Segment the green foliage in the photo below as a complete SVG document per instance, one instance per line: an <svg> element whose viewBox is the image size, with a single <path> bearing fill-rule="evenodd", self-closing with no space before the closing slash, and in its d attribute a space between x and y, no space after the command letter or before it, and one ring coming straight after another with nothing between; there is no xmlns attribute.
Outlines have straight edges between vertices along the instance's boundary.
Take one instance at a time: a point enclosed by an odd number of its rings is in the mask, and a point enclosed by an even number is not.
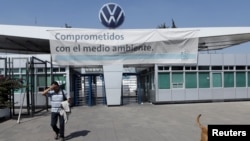
<svg viewBox="0 0 250 141"><path fill-rule="evenodd" d="M10 106L10 103L9 98L14 90L16 90L23 87L21 82L20 80L7 77L0 76L0 107L3 107Z"/></svg>
<svg viewBox="0 0 250 141"><path fill-rule="evenodd" d="M170 27L165 24L167 23L164 23L159 25L158 24L157 28L170 28ZM178 28L177 27L175 24L174 20L172 18L172 24L171 28Z"/></svg>
<svg viewBox="0 0 250 141"><path fill-rule="evenodd" d="M175 24L174 20L172 18L172 24L171 28L177 28L177 26Z"/></svg>
<svg viewBox="0 0 250 141"><path fill-rule="evenodd" d="M160 25L156 28L170 28L165 24L167 23L164 23Z"/></svg>

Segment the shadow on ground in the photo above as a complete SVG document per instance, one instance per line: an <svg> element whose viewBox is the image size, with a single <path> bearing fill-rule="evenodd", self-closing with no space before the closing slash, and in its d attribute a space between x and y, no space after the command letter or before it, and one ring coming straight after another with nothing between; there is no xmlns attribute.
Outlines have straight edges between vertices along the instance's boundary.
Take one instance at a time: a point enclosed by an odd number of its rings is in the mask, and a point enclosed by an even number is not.
<svg viewBox="0 0 250 141"><path fill-rule="evenodd" d="M91 131L85 130L81 130L83 131L78 131L70 133L70 135L66 136L66 140L71 140L69 139L76 138L81 136L85 136Z"/></svg>

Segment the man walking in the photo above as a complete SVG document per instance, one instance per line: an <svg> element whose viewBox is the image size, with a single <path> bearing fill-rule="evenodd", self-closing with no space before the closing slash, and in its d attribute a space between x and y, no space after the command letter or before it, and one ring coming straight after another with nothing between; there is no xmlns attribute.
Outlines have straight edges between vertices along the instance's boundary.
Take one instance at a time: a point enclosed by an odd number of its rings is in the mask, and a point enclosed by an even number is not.
<svg viewBox="0 0 250 141"><path fill-rule="evenodd" d="M63 100L68 100L69 103L70 101L70 95L68 94L64 91L60 89L58 82L54 81L55 82L52 82L51 86L43 91L42 94L47 96L50 97L51 103L51 126L53 130L55 133L55 138L56 140L60 138L61 140L62 141L66 140L64 138L65 125L64 118L61 114L60 116L61 104L61 102L65 101ZM59 129L57 126L58 118L59 120Z"/></svg>

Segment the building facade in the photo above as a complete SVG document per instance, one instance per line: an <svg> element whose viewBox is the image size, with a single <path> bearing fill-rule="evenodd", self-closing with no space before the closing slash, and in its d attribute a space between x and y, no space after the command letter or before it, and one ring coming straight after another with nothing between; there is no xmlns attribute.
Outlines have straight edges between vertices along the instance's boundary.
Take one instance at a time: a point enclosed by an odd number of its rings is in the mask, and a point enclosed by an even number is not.
<svg viewBox="0 0 250 141"><path fill-rule="evenodd" d="M206 54L200 53L198 56L198 64L177 64L166 65L162 64L155 64L144 66L123 66L122 82L114 82L118 85L121 85L122 93L120 98L119 105L124 105L132 103L136 103L141 104L147 102L155 104L170 103L210 102L217 101L230 101L249 100L250 96L250 54ZM105 88L105 79L102 66L75 67L51 65L48 61L50 57L49 55L36 55L36 59L45 62L45 64L36 62L33 66L35 68L31 74L28 66L31 56L16 55L7 55L9 56L2 57L0 71L1 75L8 74L15 78L21 79L31 88L27 90L21 89L15 92L13 102L16 107L26 106L31 103L36 109L50 103L47 99L40 94L51 83L52 79L59 82L64 90L70 93L74 103L74 106L80 106L85 105L89 106L100 105L107 105L107 100ZM10 68L5 68L10 62L14 65ZM4 60L12 60L5 65ZM27 79L29 79L29 83L26 83Z"/></svg>

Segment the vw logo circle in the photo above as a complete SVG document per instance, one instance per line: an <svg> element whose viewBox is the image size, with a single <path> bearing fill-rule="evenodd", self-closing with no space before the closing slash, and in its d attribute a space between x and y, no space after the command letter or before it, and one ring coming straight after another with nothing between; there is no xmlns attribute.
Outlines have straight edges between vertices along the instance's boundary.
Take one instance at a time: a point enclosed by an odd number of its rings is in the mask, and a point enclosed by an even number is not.
<svg viewBox="0 0 250 141"><path fill-rule="evenodd" d="M115 3L106 3L108 4L104 4L100 10L99 15L99 19L103 25L109 28L116 28L118 27L124 22L125 16L123 9L117 4Z"/></svg>

